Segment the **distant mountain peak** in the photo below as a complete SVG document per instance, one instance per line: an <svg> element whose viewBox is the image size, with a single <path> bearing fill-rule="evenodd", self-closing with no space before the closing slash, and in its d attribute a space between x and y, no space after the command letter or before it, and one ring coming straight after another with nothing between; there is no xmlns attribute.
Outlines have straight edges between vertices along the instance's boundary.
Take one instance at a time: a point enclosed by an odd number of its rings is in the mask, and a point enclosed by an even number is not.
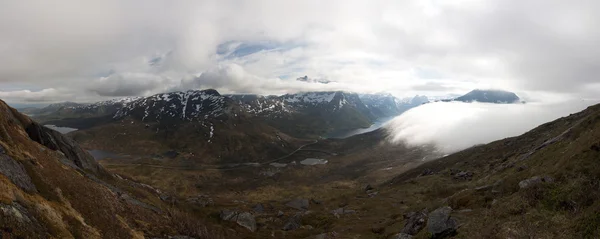
<svg viewBox="0 0 600 239"><path fill-rule="evenodd" d="M309 78L309 77L305 75L305 76L297 78L296 80L299 81L303 82L312 83L328 84L334 82L324 79L315 79Z"/></svg>
<svg viewBox="0 0 600 239"><path fill-rule="evenodd" d="M516 103L520 101L520 99L515 93L507 91L501 90L486 90L476 89L462 96L455 98L454 101L471 102L495 103L506 104Z"/></svg>

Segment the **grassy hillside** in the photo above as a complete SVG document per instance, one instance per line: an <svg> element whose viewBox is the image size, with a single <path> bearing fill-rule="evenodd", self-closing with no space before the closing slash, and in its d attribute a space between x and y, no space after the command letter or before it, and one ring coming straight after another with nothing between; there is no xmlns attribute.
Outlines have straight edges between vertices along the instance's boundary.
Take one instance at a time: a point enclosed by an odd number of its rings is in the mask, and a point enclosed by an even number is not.
<svg viewBox="0 0 600 239"><path fill-rule="evenodd" d="M221 229L214 229L190 214L161 201L156 190L150 187L116 177L107 172L94 161L71 140L56 132L43 127L8 107L4 102L0 102L0 237L5 238L128 238L165 237L173 235L187 235L202 238L221 238L225 237Z"/></svg>

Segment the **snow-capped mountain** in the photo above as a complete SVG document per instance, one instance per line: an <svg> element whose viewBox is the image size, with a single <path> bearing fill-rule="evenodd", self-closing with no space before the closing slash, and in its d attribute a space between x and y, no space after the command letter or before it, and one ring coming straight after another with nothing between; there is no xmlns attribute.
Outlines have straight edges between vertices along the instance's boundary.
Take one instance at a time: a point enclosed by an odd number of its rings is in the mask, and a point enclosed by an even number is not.
<svg viewBox="0 0 600 239"><path fill-rule="evenodd" d="M60 118L88 120L95 123L86 125L95 125L112 120L121 120L127 118L135 119L147 124L155 124L171 127L187 122L221 122L226 123L232 119L243 120L251 120L256 119L293 136L320 136L334 130L354 129L368 127L378 118L398 115L407 109L421 104L423 100L419 96L407 101L402 101L388 94L359 95L354 93L340 91L322 92L308 92L275 96L245 95L222 95L215 90L195 90L157 94L149 97L124 98L71 107L66 113L61 111L49 118L55 119ZM103 119L98 121L93 120L100 117Z"/></svg>
<svg viewBox="0 0 600 239"><path fill-rule="evenodd" d="M386 117L398 115L411 108L413 108L425 103L430 102L426 96L418 96L401 99L399 99L390 94L381 93L379 94L361 94L360 98L363 102L370 110L375 116L380 117Z"/></svg>
<svg viewBox="0 0 600 239"><path fill-rule="evenodd" d="M140 120L144 122L155 122L179 120L189 121L197 119L217 118L225 113L227 97L222 96L215 90L191 90L184 92L175 92L159 94L125 103L123 107L115 113L114 118L119 119L129 116Z"/></svg>
<svg viewBox="0 0 600 239"><path fill-rule="evenodd" d="M240 95L229 95L227 96L235 102L242 108L244 112L268 122L272 125L292 135L296 135L313 134L320 135L331 130L338 129L368 127L376 117L360 99L358 95L359 94L339 91L333 92L309 92L276 96Z"/></svg>

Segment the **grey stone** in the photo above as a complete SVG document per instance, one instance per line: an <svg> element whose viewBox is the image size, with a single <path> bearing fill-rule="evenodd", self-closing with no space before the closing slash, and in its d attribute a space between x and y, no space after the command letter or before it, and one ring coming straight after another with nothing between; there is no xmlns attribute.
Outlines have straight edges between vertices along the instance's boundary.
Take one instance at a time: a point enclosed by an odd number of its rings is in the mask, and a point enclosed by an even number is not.
<svg viewBox="0 0 600 239"><path fill-rule="evenodd" d="M233 210L222 210L220 216L222 220L235 222L239 225L246 228L251 231L255 232L257 227L255 217L251 213L247 212L240 212Z"/></svg>
<svg viewBox="0 0 600 239"><path fill-rule="evenodd" d="M548 176L540 177L541 176L536 176L529 179L524 180L520 182L519 183L519 187L522 189L528 188L530 187L544 183L551 183L555 180L554 179Z"/></svg>
<svg viewBox="0 0 600 239"><path fill-rule="evenodd" d="M394 239L412 239L413 237L414 236L404 233L399 233L395 235L391 238Z"/></svg>
<svg viewBox="0 0 600 239"><path fill-rule="evenodd" d="M278 211L277 217L281 217L284 216L284 212L282 211Z"/></svg>
<svg viewBox="0 0 600 239"><path fill-rule="evenodd" d="M241 226L242 226L253 232L255 232L257 227L255 218L251 213L247 212L243 212L243 213L238 214L236 222Z"/></svg>
<svg viewBox="0 0 600 239"><path fill-rule="evenodd" d="M411 212L407 214L403 215L406 220L404 227L401 232L402 233L410 235L414 235L421 231L425 225L427 221L427 214L426 210L424 210L420 212Z"/></svg>
<svg viewBox="0 0 600 239"><path fill-rule="evenodd" d="M471 180L474 174L471 172L466 171L463 171L456 173L454 176L455 179L462 180Z"/></svg>
<svg viewBox="0 0 600 239"><path fill-rule="evenodd" d="M220 218L223 220L228 221L232 220L236 215L237 217L237 213L236 211L228 210L222 210L220 214Z"/></svg>
<svg viewBox="0 0 600 239"><path fill-rule="evenodd" d="M262 204L258 204L254 206L253 209L254 211L259 213L263 213L264 211L265 210L263 205Z"/></svg>
<svg viewBox="0 0 600 239"><path fill-rule="evenodd" d="M315 236L315 239L327 239L328 237L329 236L325 233L321 233L323 234L319 234Z"/></svg>
<svg viewBox="0 0 600 239"><path fill-rule="evenodd" d="M337 208L339 209L332 210L332 214L338 218L343 215L348 214L353 214L357 212L354 210L347 209L343 208Z"/></svg>
<svg viewBox="0 0 600 239"><path fill-rule="evenodd" d="M284 205L299 210L308 210L309 208L309 200L307 199L295 199L291 201L290 201Z"/></svg>
<svg viewBox="0 0 600 239"><path fill-rule="evenodd" d="M301 214L296 214L288 219L283 228L284 232L285 231L295 230L301 227Z"/></svg>
<svg viewBox="0 0 600 239"><path fill-rule="evenodd" d="M432 238L445 238L454 235L456 232L458 224L456 220L450 216L453 209L447 206L446 207L442 207L435 210L429 214L428 221L427 225L428 231L431 234Z"/></svg>

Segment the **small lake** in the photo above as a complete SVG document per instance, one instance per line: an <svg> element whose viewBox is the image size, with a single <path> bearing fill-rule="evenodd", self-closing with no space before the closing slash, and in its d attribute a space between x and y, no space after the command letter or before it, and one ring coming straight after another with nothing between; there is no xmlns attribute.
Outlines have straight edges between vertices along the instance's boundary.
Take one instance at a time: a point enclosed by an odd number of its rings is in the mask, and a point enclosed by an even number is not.
<svg viewBox="0 0 600 239"><path fill-rule="evenodd" d="M376 130L382 127L388 122L397 116L392 116L390 117L385 117L377 119L371 126L367 128L363 128L348 130L346 130L331 132L325 136L325 138L340 139L348 138L349 137L360 134L371 132Z"/></svg>
<svg viewBox="0 0 600 239"><path fill-rule="evenodd" d="M301 161L300 164L305 165L312 166L316 165L327 164L328 162L327 160L323 159L312 158L308 158L306 159Z"/></svg>
<svg viewBox="0 0 600 239"><path fill-rule="evenodd" d="M87 150L90 155L92 155L95 160L109 159L120 159L127 158L127 156L118 154L111 152L100 150Z"/></svg>
<svg viewBox="0 0 600 239"><path fill-rule="evenodd" d="M44 125L44 126L57 131L63 134L66 134L70 132L76 131L79 129L67 127L61 127L53 125Z"/></svg>

